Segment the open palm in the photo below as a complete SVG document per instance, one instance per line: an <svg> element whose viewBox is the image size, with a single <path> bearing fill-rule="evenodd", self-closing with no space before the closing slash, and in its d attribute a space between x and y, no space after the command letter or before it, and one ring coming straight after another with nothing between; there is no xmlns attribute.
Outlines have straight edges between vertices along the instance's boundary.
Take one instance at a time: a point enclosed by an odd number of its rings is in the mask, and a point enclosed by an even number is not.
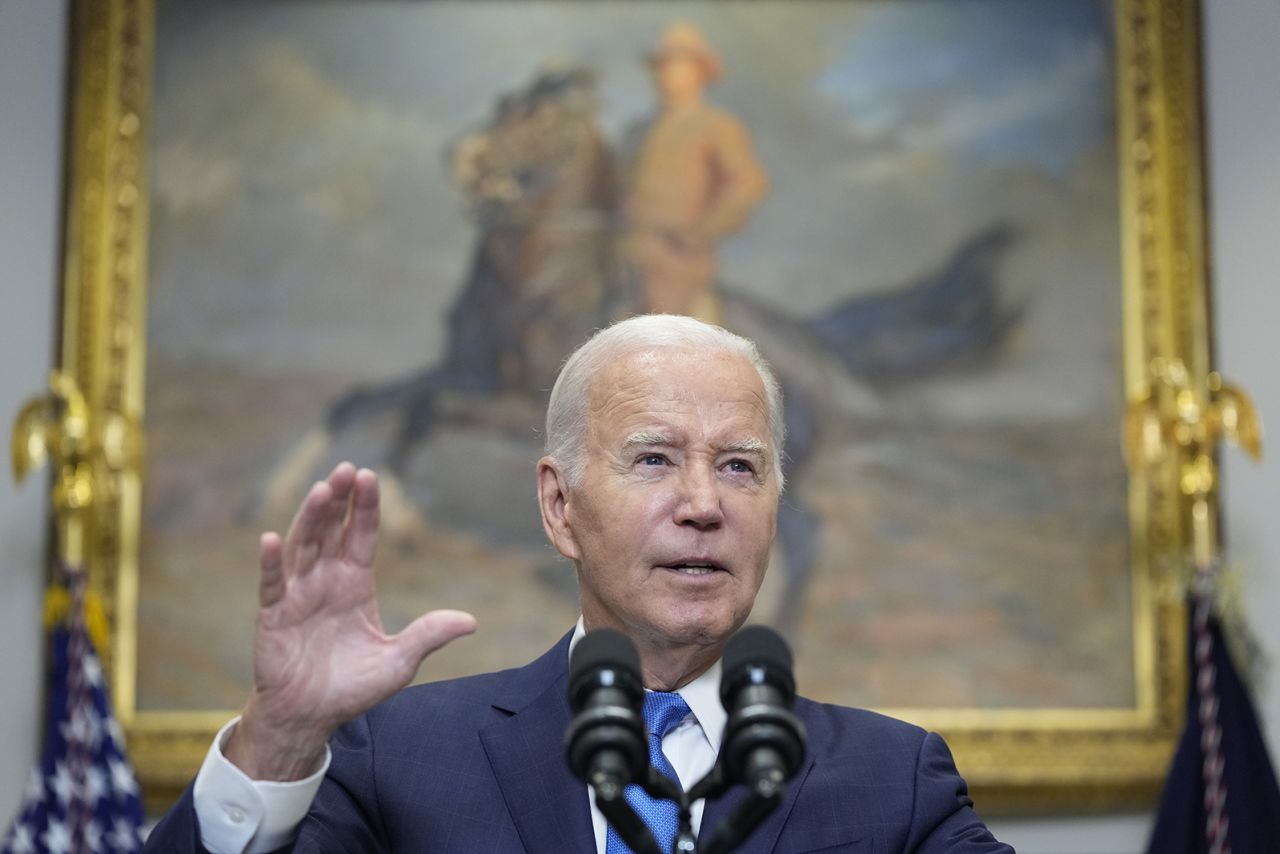
<svg viewBox="0 0 1280 854"><path fill-rule="evenodd" d="M373 572L378 523L378 487L375 473L343 463L309 491L283 540L275 533L264 534L261 540L259 606L254 647L254 691L225 753L232 761L256 779L291 779L312 773L333 730L390 696L410 681L424 657L456 637L474 631L476 621L467 613L444 610L425 613L396 635L386 635L378 613Z"/></svg>

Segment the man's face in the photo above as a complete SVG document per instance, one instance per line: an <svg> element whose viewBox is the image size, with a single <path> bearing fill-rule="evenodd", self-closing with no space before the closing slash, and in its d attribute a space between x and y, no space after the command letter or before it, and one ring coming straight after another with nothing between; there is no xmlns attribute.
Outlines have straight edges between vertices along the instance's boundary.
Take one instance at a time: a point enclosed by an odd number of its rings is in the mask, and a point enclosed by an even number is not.
<svg viewBox="0 0 1280 854"><path fill-rule="evenodd" d="M587 459L582 484L567 490L564 512L568 536L556 544L577 563L582 607L586 628L612 627L655 647L718 644L728 637L748 616L765 572L775 532L779 491L762 380L750 362L738 354L656 349L621 358L594 379L588 397Z"/></svg>
<svg viewBox="0 0 1280 854"><path fill-rule="evenodd" d="M654 67L654 71L658 89L664 100L678 100L700 92L706 87L706 79L703 68L697 58L689 54L677 53L659 59Z"/></svg>

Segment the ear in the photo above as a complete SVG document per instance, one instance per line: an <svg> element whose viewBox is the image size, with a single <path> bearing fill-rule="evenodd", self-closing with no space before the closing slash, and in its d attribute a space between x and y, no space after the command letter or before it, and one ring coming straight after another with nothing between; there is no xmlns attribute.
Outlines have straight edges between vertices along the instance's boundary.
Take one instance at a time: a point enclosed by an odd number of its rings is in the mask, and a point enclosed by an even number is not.
<svg viewBox="0 0 1280 854"><path fill-rule="evenodd" d="M548 456L539 460L537 470L538 497L540 510L545 533L552 544L564 557L577 561L580 557L580 551L572 530L568 516L570 496L568 480L555 458Z"/></svg>

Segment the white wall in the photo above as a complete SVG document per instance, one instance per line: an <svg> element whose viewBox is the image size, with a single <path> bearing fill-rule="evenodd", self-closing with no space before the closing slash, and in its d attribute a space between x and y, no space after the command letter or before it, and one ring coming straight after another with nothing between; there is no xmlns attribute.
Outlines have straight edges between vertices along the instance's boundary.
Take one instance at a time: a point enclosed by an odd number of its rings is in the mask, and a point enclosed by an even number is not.
<svg viewBox="0 0 1280 854"><path fill-rule="evenodd" d="M3 440L0 470L0 658L0 790L0 827L6 824L20 801L25 774L35 756L39 729L41 636L39 625L46 526L47 480L43 472L29 478L21 487L14 486L7 457L12 420L23 400L45 386L52 359L61 150L65 28L65 0L0 0L0 436Z"/></svg>
<svg viewBox="0 0 1280 854"><path fill-rule="evenodd" d="M1280 108L1280 4L1273 0L1235 0L1231 3L1208 3L1207 42L1210 64L1207 88L1210 175L1213 180L1210 203L1217 368L1252 394L1270 434L1264 436L1264 463L1257 465L1236 449L1224 455L1225 527L1228 560L1244 570L1250 623L1271 660L1272 669L1259 698L1273 763L1280 760L1280 505L1280 261Z"/></svg>
<svg viewBox="0 0 1280 854"><path fill-rule="evenodd" d="M1280 344L1280 222L1280 164L1275 143L1280 137L1280 51L1280 5L1272 0L1206 2L1208 125L1210 141L1211 218L1218 366L1252 392L1265 419L1280 436ZM66 0L0 0L0 264L0 422L7 438L10 419L22 400L42 387L51 360ZM42 478L17 488L7 476L0 476L0 648L0 682L5 700L0 706L0 825L20 801L22 780L34 753L38 730L40 634L37 619L41 580L46 492ZM1261 467L1244 461L1238 452L1226 452L1225 525L1232 558L1252 573L1247 583L1251 619L1273 661L1280 667L1280 567L1280 444ZM1123 854L1141 851L1151 819L1146 814L993 823L997 833L1025 854ZM1280 671L1260 698L1273 756L1280 756Z"/></svg>

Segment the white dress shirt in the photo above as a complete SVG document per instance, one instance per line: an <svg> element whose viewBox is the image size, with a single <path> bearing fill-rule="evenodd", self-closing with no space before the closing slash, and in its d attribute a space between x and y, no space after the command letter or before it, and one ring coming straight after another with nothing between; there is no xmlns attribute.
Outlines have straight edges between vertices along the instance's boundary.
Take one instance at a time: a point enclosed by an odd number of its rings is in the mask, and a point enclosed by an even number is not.
<svg viewBox="0 0 1280 854"><path fill-rule="evenodd" d="M299 781L279 782L252 780L223 756L222 748L238 718L223 726L213 741L194 783L193 804L199 821L202 844L213 854L260 854L283 846L292 838L317 794L332 757L327 747L322 765L310 776ZM693 713L664 737L661 747L686 790L714 766L727 718L718 696L721 666L718 660L708 671L678 691ZM597 852L605 854L607 821L595 805L594 793L587 787ZM704 801L692 805L691 818L695 835L700 829ZM570 644L570 652L586 631L580 617Z"/></svg>

